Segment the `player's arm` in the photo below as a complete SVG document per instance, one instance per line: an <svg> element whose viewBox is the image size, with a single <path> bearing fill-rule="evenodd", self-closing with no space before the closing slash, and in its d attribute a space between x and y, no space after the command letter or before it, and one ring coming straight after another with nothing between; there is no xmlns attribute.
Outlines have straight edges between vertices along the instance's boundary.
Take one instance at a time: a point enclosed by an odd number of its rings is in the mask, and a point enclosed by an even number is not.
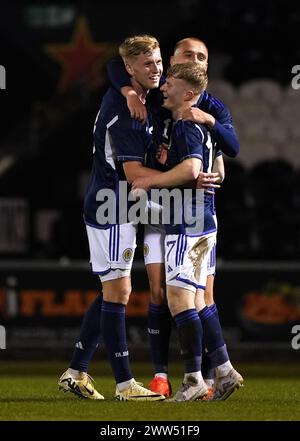
<svg viewBox="0 0 300 441"><path fill-rule="evenodd" d="M188 158L167 172L159 173L154 174L135 179L132 185L133 189L141 188L147 191L151 188L170 188L182 186L186 184L196 180L200 172L202 165L201 159L197 158Z"/></svg>
<svg viewBox="0 0 300 441"><path fill-rule="evenodd" d="M211 133L213 134L214 138L217 142L218 147L222 150L223 153L230 157L235 157L239 152L240 148L238 139L236 133L232 124L228 124L224 125L219 122L215 119L215 125L211 129Z"/></svg>
<svg viewBox="0 0 300 441"><path fill-rule="evenodd" d="M108 77L110 81L114 88L120 91L124 87L131 87L131 78L126 69L123 61L121 57L116 57L111 59L107 62L106 66Z"/></svg>
<svg viewBox="0 0 300 441"><path fill-rule="evenodd" d="M145 122L147 118L147 111L145 105L141 101L138 96L136 92L133 88L131 82L131 78L126 69L123 61L121 57L117 57L112 59L106 65L108 77L113 87L120 91L125 98L127 102L127 106L130 112L131 117L139 120Z"/></svg>
<svg viewBox="0 0 300 441"><path fill-rule="evenodd" d="M213 164L212 171L215 175L216 178L213 183L210 174L206 174L202 172L199 174L196 187L202 189L203 189L209 194L214 194L214 188L219 188L225 177L225 170L223 157L221 151L219 151L219 153L215 159Z"/></svg>
<svg viewBox="0 0 300 441"><path fill-rule="evenodd" d="M221 115L219 121L212 115L198 108L193 107L186 110L183 114L183 119L193 121L199 124L205 124L213 135L218 144L218 148L229 157L235 157L238 153L240 148L238 139L232 124L232 119L228 109L224 108Z"/></svg>
<svg viewBox="0 0 300 441"><path fill-rule="evenodd" d="M140 162L138 161L125 161L127 162L123 162L123 167L126 178L129 184L131 184L136 180L140 178L150 178L163 173L157 170L146 167Z"/></svg>
<svg viewBox="0 0 300 441"><path fill-rule="evenodd" d="M120 111L120 116L114 125L109 126L109 137L113 144L114 155L119 163L122 167L127 181L130 184L136 179L142 176L149 176L149 175L162 173L160 171L144 166L146 156L148 152L148 145L151 140L146 134L142 124L135 121L129 117L127 110L123 115Z"/></svg>
<svg viewBox="0 0 300 441"><path fill-rule="evenodd" d="M133 188L141 188L145 190L156 187L157 188L188 187L196 187L199 181L199 174L203 183L202 188L220 186L215 184L216 181L219 177L217 173L205 173L201 172L202 167L203 147L202 142L204 138L204 134L200 128L193 125L193 123L180 121L178 124L180 129L178 134L174 133L173 143L176 148L178 158L180 162L175 167L168 171L164 172L160 175L144 178L140 178L133 183Z"/></svg>
<svg viewBox="0 0 300 441"><path fill-rule="evenodd" d="M225 177L225 169L223 157L220 153L215 159L213 165L212 172L217 173L218 173L219 177L217 181L215 182L220 183L221 183L224 181Z"/></svg>
<svg viewBox="0 0 300 441"><path fill-rule="evenodd" d="M190 107L183 112L182 117L183 120L188 120L196 122L197 124L206 125L210 128L214 126L216 121L214 117L210 114L196 107Z"/></svg>

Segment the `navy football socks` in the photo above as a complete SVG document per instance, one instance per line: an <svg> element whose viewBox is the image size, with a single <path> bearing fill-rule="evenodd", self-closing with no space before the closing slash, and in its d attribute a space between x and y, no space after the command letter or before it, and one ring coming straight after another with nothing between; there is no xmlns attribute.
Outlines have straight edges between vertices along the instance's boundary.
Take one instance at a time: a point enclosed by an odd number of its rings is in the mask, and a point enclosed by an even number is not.
<svg viewBox="0 0 300 441"><path fill-rule="evenodd" d="M92 358L99 343L101 334L100 329L101 308L102 302L102 296L98 295L92 303L86 312L83 319L81 327L79 336L76 342L75 347L70 365L70 368L83 372L87 372L89 364Z"/></svg>
<svg viewBox="0 0 300 441"><path fill-rule="evenodd" d="M126 309L125 305L118 303L104 301L102 302L101 321L101 332L106 348L114 375L117 383L121 383L130 380L133 376L130 368L128 346L127 348L125 315Z"/></svg>
<svg viewBox="0 0 300 441"><path fill-rule="evenodd" d="M203 328L203 345L206 350L207 355L210 361L211 367L213 369L217 366L222 364L229 360L227 351L218 315L216 305L211 305L213 306L203 308L199 313Z"/></svg>
<svg viewBox="0 0 300 441"><path fill-rule="evenodd" d="M157 305L150 303L148 313L148 333L150 341L150 346L151 352L155 373L168 373L168 360L169 344L170 336L172 325L172 317L170 313L169 309L167 305Z"/></svg>
<svg viewBox="0 0 300 441"><path fill-rule="evenodd" d="M203 331L201 321L199 318L197 311L193 308L182 312L174 316L175 322L178 329L181 352L184 361L185 367L185 373L196 372L201 370L202 349L202 345Z"/></svg>

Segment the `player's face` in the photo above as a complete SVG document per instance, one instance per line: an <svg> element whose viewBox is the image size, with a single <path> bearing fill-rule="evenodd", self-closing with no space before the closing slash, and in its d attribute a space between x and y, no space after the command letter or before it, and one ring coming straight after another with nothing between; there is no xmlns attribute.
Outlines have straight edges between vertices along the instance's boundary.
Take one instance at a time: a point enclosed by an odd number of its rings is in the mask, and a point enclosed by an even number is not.
<svg viewBox="0 0 300 441"><path fill-rule="evenodd" d="M184 80L171 77L167 77L165 83L161 86L161 90L163 93L164 100L163 107L164 107L172 111L178 110L184 103L187 99L187 94L192 93L189 88L187 84Z"/></svg>
<svg viewBox="0 0 300 441"><path fill-rule="evenodd" d="M208 52L206 46L200 41L195 40L191 39L187 39L181 43L181 44L177 49L172 57L171 56L170 64L190 62L196 62L200 64L206 71L208 66Z"/></svg>
<svg viewBox="0 0 300 441"><path fill-rule="evenodd" d="M160 51L159 47L152 52L153 53L147 54L140 54L131 62L126 66L128 71L139 84L145 89L153 89L159 87L159 83L163 70L162 60Z"/></svg>

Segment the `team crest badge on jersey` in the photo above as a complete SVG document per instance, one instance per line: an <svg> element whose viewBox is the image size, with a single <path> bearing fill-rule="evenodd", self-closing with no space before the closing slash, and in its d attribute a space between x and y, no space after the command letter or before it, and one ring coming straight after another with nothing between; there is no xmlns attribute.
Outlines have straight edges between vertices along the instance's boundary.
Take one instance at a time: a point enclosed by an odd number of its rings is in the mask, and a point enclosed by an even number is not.
<svg viewBox="0 0 300 441"><path fill-rule="evenodd" d="M123 256L124 261L129 262L131 259L133 255L133 250L130 248L126 248L128 249L125 249L122 256Z"/></svg>
<svg viewBox="0 0 300 441"><path fill-rule="evenodd" d="M146 257L149 253L149 248L148 244L145 243L144 246L144 257Z"/></svg>

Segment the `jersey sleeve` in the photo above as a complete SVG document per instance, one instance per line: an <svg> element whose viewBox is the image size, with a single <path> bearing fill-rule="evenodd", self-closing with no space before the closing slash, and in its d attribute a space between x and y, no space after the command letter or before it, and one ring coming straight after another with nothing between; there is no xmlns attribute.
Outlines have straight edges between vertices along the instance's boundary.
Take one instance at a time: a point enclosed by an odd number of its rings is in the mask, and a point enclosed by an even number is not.
<svg viewBox="0 0 300 441"><path fill-rule="evenodd" d="M234 128L231 114L229 110L225 104L219 99L209 95L209 107L208 112L212 114L216 121L214 127L210 131L217 143L217 149L219 149L229 157L235 157L239 152L240 148L238 138Z"/></svg>
<svg viewBox="0 0 300 441"><path fill-rule="evenodd" d="M186 159L193 158L197 158L203 161L203 145L205 137L204 128L199 125L193 123L189 121L178 121L175 127L174 140L176 144L179 163Z"/></svg>
<svg viewBox="0 0 300 441"><path fill-rule="evenodd" d="M219 149L228 156L233 158L239 153L240 147L239 141L234 128L231 114L229 110L221 100L206 92L205 92L198 106L202 110L209 113L214 117L216 121L214 127L209 130L217 143L217 149Z"/></svg>
<svg viewBox="0 0 300 441"><path fill-rule="evenodd" d="M147 151L147 141L145 137L145 130L141 123L131 118L126 119L128 120L122 122L118 121L118 123L109 128L109 135L112 139L115 151L116 159L121 162L132 161L138 161L144 163Z"/></svg>
<svg viewBox="0 0 300 441"><path fill-rule="evenodd" d="M238 139L234 128L232 124L226 124L222 125L216 120L214 127L210 130L213 136L217 143L217 148L230 157L235 157L239 152L240 148Z"/></svg>
<svg viewBox="0 0 300 441"><path fill-rule="evenodd" d="M122 87L128 86L132 87L130 76L126 70L124 63L121 57L116 57L110 60L109 60L106 66L106 68L109 80L115 89L119 90L119 92Z"/></svg>

